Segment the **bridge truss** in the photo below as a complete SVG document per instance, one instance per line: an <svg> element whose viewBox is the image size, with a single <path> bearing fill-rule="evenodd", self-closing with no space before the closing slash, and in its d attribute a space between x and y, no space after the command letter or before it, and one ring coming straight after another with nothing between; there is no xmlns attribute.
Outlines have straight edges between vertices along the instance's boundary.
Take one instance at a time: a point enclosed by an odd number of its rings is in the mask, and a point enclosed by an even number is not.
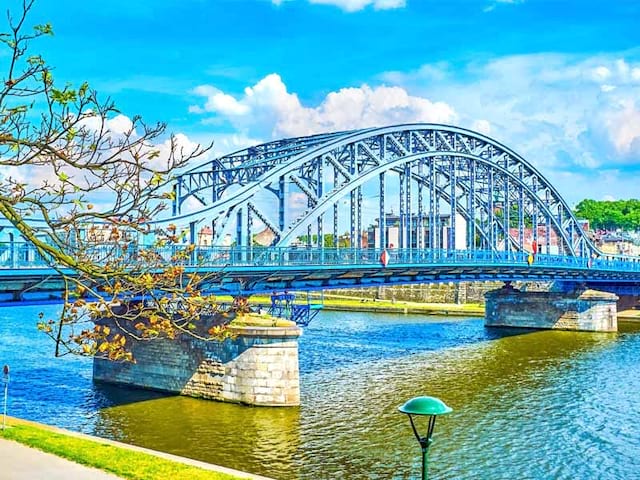
<svg viewBox="0 0 640 480"><path fill-rule="evenodd" d="M414 124L326 134L281 140L249 148L214 160L178 176L174 184L173 217L163 220L187 229L185 241L195 246L188 268L217 274L219 282L204 286L206 291L236 295L297 289L302 290L466 280L562 280L611 288L640 289L640 263L638 258L606 255L598 251L555 188L527 161L508 148L484 135L448 125ZM53 295L60 289L58 274L29 245L0 224L0 303L5 297L19 302L36 292ZM143 238L127 252L150 247L167 262L171 262L173 247L146 246ZM99 258L109 258L115 245L94 246Z"/></svg>
<svg viewBox="0 0 640 480"><path fill-rule="evenodd" d="M179 176L176 181L173 212L176 218L189 222L194 244L197 230L210 224L212 231L211 245L231 244L252 249L260 232L269 231L267 246L278 247L303 244L308 247L337 246L341 243L355 249L366 247L412 249L434 249L521 252L534 246L542 252L588 258L597 252L567 205L552 185L527 161L510 149L483 135L456 127L427 124L414 124L319 135L277 141L246 149L215 160ZM197 201L201 208L194 213L183 213L183 207L188 199ZM397 226L393 240L389 236L389 224ZM374 239L369 238L378 226Z"/></svg>

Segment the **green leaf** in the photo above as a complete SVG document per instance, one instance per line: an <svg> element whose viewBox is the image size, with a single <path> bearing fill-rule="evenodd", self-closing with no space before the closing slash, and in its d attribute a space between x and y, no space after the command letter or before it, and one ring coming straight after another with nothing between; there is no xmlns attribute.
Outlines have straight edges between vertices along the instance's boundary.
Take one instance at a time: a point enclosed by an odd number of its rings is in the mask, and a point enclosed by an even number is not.
<svg viewBox="0 0 640 480"><path fill-rule="evenodd" d="M80 97L84 97L86 94L89 88L89 86L87 82L85 82L79 87L78 92L78 93Z"/></svg>
<svg viewBox="0 0 640 480"><path fill-rule="evenodd" d="M164 178L161 174L157 173L155 173L152 178L151 180L151 184L156 186L162 184L164 180Z"/></svg>
<svg viewBox="0 0 640 480"><path fill-rule="evenodd" d="M44 61L41 56L37 55L33 55L35 56L30 56L27 60L28 63L33 66L44 65Z"/></svg>
<svg viewBox="0 0 640 480"><path fill-rule="evenodd" d="M42 73L41 77L43 82L49 85L53 83L53 77L51 73L47 70L43 72Z"/></svg>
<svg viewBox="0 0 640 480"><path fill-rule="evenodd" d="M77 134L77 130L73 128L70 128L67 133L66 136L67 141L69 141L69 142L73 140Z"/></svg>
<svg viewBox="0 0 640 480"><path fill-rule="evenodd" d="M53 36L53 31L52 26L50 23L35 25L34 30L38 33L42 35L48 35Z"/></svg>
<svg viewBox="0 0 640 480"><path fill-rule="evenodd" d="M56 102L62 105L66 105L67 103L75 101L77 96L75 91L71 89L67 89L61 90L53 88L51 90L51 99Z"/></svg>

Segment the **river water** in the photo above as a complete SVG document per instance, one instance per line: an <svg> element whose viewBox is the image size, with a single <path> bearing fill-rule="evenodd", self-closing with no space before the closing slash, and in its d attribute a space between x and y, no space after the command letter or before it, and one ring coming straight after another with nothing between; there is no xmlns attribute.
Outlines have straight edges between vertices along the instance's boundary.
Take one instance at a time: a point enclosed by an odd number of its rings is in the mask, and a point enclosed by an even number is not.
<svg viewBox="0 0 640 480"><path fill-rule="evenodd" d="M70 357L52 358L52 343L34 328L38 311L54 312L55 307L0 308L0 364L10 364L9 414L281 479L407 479L420 477L420 451L406 418L396 408L414 395L437 395L455 410L451 415L438 419L434 443L430 451L430 479L640 479L640 324L621 324L619 334L484 329L482 319L354 313L324 312L306 328L300 343L302 402L301 408L253 408L92 384L90 360Z"/></svg>

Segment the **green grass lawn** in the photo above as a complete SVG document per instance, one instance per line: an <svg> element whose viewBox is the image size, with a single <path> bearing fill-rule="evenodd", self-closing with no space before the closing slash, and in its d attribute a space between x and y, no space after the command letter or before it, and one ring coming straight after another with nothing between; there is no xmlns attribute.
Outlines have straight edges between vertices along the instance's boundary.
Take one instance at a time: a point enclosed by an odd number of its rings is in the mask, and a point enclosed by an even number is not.
<svg viewBox="0 0 640 480"><path fill-rule="evenodd" d="M51 430L30 425L17 424L7 428L1 434L2 438L14 440L18 442L78 463L112 473L125 479L146 480L168 479L175 480L236 480L247 477L234 476L224 473L214 472L175 462L152 455L56 432Z"/></svg>
<svg viewBox="0 0 640 480"><path fill-rule="evenodd" d="M414 302L406 301L396 301L353 297L331 294L323 297L319 295L312 295L310 301L312 303L321 303L329 308L336 309L344 308L346 310L358 311L359 310L369 311L378 309L391 310L402 312L408 309L415 313L442 313L466 315L469 314L484 314L484 305L477 303L455 304ZM269 295L253 295L248 298L251 305L257 305L268 306L272 303ZM298 294L295 303L303 304L307 302L305 294ZM231 303L232 298L225 296L219 296L218 300L223 303Z"/></svg>

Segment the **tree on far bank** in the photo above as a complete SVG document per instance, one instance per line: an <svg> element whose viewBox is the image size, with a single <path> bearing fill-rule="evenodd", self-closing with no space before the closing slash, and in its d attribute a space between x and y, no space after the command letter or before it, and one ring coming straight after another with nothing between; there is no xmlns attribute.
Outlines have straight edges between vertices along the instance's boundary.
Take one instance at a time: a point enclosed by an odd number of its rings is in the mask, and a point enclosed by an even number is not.
<svg viewBox="0 0 640 480"><path fill-rule="evenodd" d="M640 230L640 200L636 199L609 201L598 201L590 199L583 200L575 207L574 212L577 217L588 220L592 229L636 231Z"/></svg>
<svg viewBox="0 0 640 480"><path fill-rule="evenodd" d="M225 335L224 328L216 327L203 331L199 323L203 312L213 313L218 308L214 298L201 294L199 287L206 277L184 268L192 260L194 246L183 244L175 226L157 227L151 222L165 209L174 194L166 186L173 172L207 152L209 147L186 147L173 135L165 135L166 127L163 123L147 124L139 116L129 119L121 114L110 99L102 99L86 82L76 87L56 81L53 69L43 57L31 51L32 44L54 34L50 24L29 26L34 0L24 0L9 7L7 27L0 36L0 213L64 280L64 305L59 319L40 318L39 328L56 340L56 356L68 353L96 355L114 360L131 360L129 336L139 339L172 338L184 333L215 339ZM154 249L139 249L137 240L142 234L155 239ZM109 318L118 329L94 323L98 318Z"/></svg>

